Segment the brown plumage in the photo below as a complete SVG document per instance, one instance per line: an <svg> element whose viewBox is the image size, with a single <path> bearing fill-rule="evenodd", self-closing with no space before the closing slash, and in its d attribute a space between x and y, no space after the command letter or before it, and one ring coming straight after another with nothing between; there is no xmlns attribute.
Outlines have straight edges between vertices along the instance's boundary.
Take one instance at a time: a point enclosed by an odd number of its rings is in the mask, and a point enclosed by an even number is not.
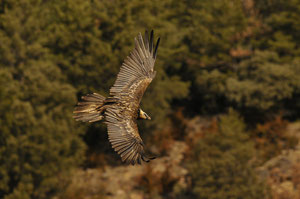
<svg viewBox="0 0 300 199"><path fill-rule="evenodd" d="M155 47L153 41L153 30L150 34L150 38L148 38L148 33L146 30L144 40L140 32L135 39L135 48L125 60L121 67L116 80L113 86L110 90L110 96L106 98L96 93L81 97L83 101L78 103L74 111L74 117L77 121L90 122L95 122L104 119L108 129L108 136L113 148L121 157L122 161L133 164L139 163L140 164L142 160L148 162L154 158L147 157L144 148L144 144L138 132L137 119L151 119L148 115L140 109L140 103L145 91L155 76L154 65L156 59L157 51L160 39L158 38Z"/></svg>

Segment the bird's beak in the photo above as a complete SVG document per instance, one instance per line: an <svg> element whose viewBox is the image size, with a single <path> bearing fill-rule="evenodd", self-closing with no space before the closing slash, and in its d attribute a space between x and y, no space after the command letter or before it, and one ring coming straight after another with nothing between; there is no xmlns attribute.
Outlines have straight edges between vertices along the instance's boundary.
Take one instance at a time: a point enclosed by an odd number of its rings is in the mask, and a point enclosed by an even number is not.
<svg viewBox="0 0 300 199"><path fill-rule="evenodd" d="M146 119L151 120L151 117L146 114Z"/></svg>
<svg viewBox="0 0 300 199"><path fill-rule="evenodd" d="M151 120L151 117L144 112L145 119L150 120Z"/></svg>
<svg viewBox="0 0 300 199"><path fill-rule="evenodd" d="M142 109L140 109L139 116L140 119L151 120L151 117L146 114Z"/></svg>

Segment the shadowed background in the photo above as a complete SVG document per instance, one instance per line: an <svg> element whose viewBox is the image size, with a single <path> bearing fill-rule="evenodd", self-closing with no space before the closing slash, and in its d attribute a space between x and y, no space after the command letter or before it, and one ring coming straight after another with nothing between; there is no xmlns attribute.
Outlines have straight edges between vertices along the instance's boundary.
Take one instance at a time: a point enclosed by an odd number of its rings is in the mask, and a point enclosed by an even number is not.
<svg viewBox="0 0 300 199"><path fill-rule="evenodd" d="M256 199L268 198L275 199L296 199L300 197L300 148L298 142L300 135L300 0L203 0L199 1L177 0L130 1L114 0L0 0L0 199L37 199L54 198L58 199L143 198ZM96 92L106 96L115 79L123 60L134 46L134 37L147 29L153 29L156 37L161 37L155 69L158 74L147 90L141 105L153 120L139 122L140 133L148 149L159 157L150 163L139 166L125 166L109 144L105 125L101 123L87 124L75 122L72 116L73 108L81 95Z"/></svg>

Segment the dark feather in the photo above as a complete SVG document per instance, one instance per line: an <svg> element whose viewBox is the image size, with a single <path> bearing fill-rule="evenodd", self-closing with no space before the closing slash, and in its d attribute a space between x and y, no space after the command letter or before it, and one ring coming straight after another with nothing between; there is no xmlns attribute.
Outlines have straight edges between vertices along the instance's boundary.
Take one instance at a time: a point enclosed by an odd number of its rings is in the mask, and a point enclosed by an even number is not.
<svg viewBox="0 0 300 199"><path fill-rule="evenodd" d="M158 38L155 49L153 56L155 60L156 59L158 46L159 46L160 38Z"/></svg>
<svg viewBox="0 0 300 199"><path fill-rule="evenodd" d="M150 34L150 38L149 47L150 54L152 54L153 46L153 33L154 35L153 31L153 29ZM154 57L153 56L153 58L154 58Z"/></svg>

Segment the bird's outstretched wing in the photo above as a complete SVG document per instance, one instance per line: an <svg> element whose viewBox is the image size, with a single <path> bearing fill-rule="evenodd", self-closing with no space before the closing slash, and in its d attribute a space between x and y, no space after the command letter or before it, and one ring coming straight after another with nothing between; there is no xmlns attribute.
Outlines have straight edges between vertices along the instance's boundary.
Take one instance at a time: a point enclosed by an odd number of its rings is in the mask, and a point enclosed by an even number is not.
<svg viewBox="0 0 300 199"><path fill-rule="evenodd" d="M110 95L117 96L129 94L128 90L135 91L135 89L141 89L139 95L134 97L138 97L139 100L141 100L143 94L147 87L155 76L156 72L154 70L154 64L156 59L158 44L159 46L160 37L157 41L156 46L154 46L153 39L153 30L150 34L150 38L148 38L148 33L146 30L144 40L140 32L135 39L135 48L125 60L123 63L117 76L117 78L113 86L110 90Z"/></svg>
<svg viewBox="0 0 300 199"><path fill-rule="evenodd" d="M121 67L115 83L110 90L110 95L118 99L118 103L108 107L106 110L106 122L108 126L108 136L113 148L121 156L122 160L132 164L139 163L143 160L148 162L151 158L146 157L144 150L143 142L139 134L136 121L140 102L147 87L155 76L154 65L156 59L157 51L160 39L158 39L156 45L153 44L153 30L150 34L150 38L148 38L148 33L146 31L144 40L140 33L135 39L135 48L125 60Z"/></svg>
<svg viewBox="0 0 300 199"><path fill-rule="evenodd" d="M155 159L152 157L148 157L145 152L144 148L144 144L138 132L137 122L131 118L128 118L119 112L119 107L115 106L109 108L106 113L106 121L108 128L108 136L113 148L121 157L122 161L133 165L137 163L140 164L142 160L148 162L152 159Z"/></svg>

